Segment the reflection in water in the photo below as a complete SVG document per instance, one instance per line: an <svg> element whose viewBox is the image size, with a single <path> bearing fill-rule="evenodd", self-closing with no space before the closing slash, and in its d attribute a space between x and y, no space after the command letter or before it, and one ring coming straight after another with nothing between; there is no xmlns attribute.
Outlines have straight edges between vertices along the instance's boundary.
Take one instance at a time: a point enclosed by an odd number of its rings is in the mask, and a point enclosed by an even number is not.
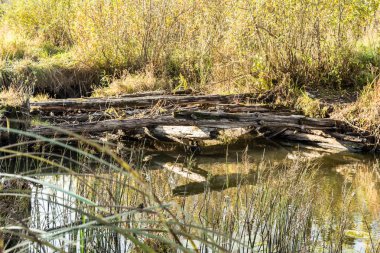
<svg viewBox="0 0 380 253"><path fill-rule="evenodd" d="M162 201L171 204L171 209L183 223L204 226L223 234L237 239L237 241L211 233L207 234L194 230L202 237L214 238L215 242L233 252L238 252L244 245L259 251L272 242L280 252L290 252L303 248L299 245L309 240L316 245L306 248L321 252L331 252L341 246L344 252L367 252L375 249L380 238L380 187L379 166L369 157L347 154L336 154L324 156L316 159L317 166L295 161L296 166L288 166L286 160L289 150L257 146L244 151L244 147L240 147L197 157L191 164L210 173L206 182L189 182L184 178L166 171L158 170L144 170L143 174L151 184L152 189ZM60 187L63 191L57 191L47 187L33 187L32 196L31 222L33 228L48 231L49 236L66 228L86 223L85 213L93 211L93 207L82 207L69 192L76 193L96 202L99 208L104 207L113 214L136 209L132 216L128 213L128 221L121 226L128 227L158 228L153 224L140 224L138 220L158 220L154 213L140 213L138 207L152 205L152 201L131 189L138 184L123 175L105 173L97 177L89 175L72 175L44 176L43 180ZM69 252L81 252L85 249L100 252L126 252L132 250L132 244L107 228L90 229L78 228L49 241L55 246ZM154 158L161 163L178 154L163 154ZM45 247L34 244L29 247L29 252L41 252ZM202 252L206 252L208 248L198 241ZM291 233L280 230L283 228L295 231ZM79 213L77 207L84 211ZM149 164L145 164L145 168L149 168Z"/></svg>
<svg viewBox="0 0 380 253"><path fill-rule="evenodd" d="M86 188L92 184L97 184L97 180L90 176L58 175L60 176L47 176L43 177L44 181L52 184L61 189L57 191L47 187L34 187L32 193L32 207L31 220L32 228L47 231L46 237L51 237L50 243L66 252L97 252L127 252L131 247L131 243L123 239L116 233L106 228L92 228L82 229L83 225L87 222L86 218L87 210L83 209L85 207L78 208L78 199L70 194L80 194L88 198L98 189L91 187L94 191L91 191ZM36 243L31 245L28 252L57 252L48 247ZM106 195L104 199L100 198L97 200L101 201L100 206L109 204L105 201ZM111 188L113 184L106 180ZM84 194L85 190L89 194ZM86 237L86 246L84 243Z"/></svg>
<svg viewBox="0 0 380 253"><path fill-rule="evenodd" d="M70 191L75 192L77 188L77 181L73 176L67 175L65 176L51 176L43 177L44 181L55 185L61 188L63 191L57 191L47 187L43 188L39 187L33 187L31 200L32 204L31 224L33 228L45 231L49 231L56 228L64 227L68 224L71 224L78 220L77 213L71 208L75 208L76 204L76 198L64 193ZM63 238L51 241L51 243L61 248L65 251L70 251L70 246L66 244L61 244L61 241L72 241L74 235L69 233L63 235ZM35 245L31 245L30 252L43 252L44 247L36 244Z"/></svg>
<svg viewBox="0 0 380 253"><path fill-rule="evenodd" d="M186 196L203 193L203 192L208 190L217 191L224 190L231 187L241 186L249 184L254 185L257 177L256 173L252 174L231 173L231 174L222 175L218 175L210 177L208 181L202 182L193 182L183 185L175 187L172 191L174 196Z"/></svg>

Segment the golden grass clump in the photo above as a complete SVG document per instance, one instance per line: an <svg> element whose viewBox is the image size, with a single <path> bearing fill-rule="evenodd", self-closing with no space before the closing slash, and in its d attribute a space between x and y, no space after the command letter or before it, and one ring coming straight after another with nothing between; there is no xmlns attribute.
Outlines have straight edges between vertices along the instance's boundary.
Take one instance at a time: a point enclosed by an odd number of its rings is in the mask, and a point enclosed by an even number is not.
<svg viewBox="0 0 380 253"><path fill-rule="evenodd" d="M104 87L95 88L92 94L93 97L101 97L114 96L121 95L127 93L132 93L148 91L160 89L170 89L170 85L166 82L162 80L158 80L151 71L146 71L145 73L131 74L124 72L120 78L115 78L109 77L106 81L110 83Z"/></svg>
<svg viewBox="0 0 380 253"><path fill-rule="evenodd" d="M35 102L44 101L48 100L50 97L48 94L44 93L40 93L38 94L37 94L31 97L30 100L31 102Z"/></svg>
<svg viewBox="0 0 380 253"><path fill-rule="evenodd" d="M13 87L8 88L10 89L5 89L1 91L0 92L0 108L3 106L18 107L22 106L26 101L27 100L27 96L25 92L21 89L17 89Z"/></svg>

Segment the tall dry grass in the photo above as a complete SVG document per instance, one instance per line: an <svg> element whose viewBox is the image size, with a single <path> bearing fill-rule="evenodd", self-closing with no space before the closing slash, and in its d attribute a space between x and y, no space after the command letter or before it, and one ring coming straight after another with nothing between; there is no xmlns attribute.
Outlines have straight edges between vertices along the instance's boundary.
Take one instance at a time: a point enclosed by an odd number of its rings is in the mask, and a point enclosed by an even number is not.
<svg viewBox="0 0 380 253"><path fill-rule="evenodd" d="M374 0L336 1L323 0L317 1L276 0L268 1L225 0L221 1L143 0L98 0L94 1L54 0L15 0L2 5L2 26L21 37L12 43L5 43L5 38L0 39L1 58L43 58L43 53L28 53L29 45L33 44L35 48L50 48L49 55L70 51L73 55L71 60L78 68L86 66L100 75L105 71L109 74L128 72L143 72L147 66L153 66L155 77L171 80L173 86L179 85L184 80L194 87L210 91L220 90L226 92L248 89L267 89L287 78L293 82L302 85L362 85L371 69L377 63L365 53L369 50L373 53L375 46L365 43L365 49L357 45L370 30L378 34L376 14L379 2Z"/></svg>
<svg viewBox="0 0 380 253"><path fill-rule="evenodd" d="M370 83L364 87L356 102L353 103L336 111L333 116L334 117L345 121L354 127L363 132L367 132L374 137L368 137L371 138L375 138L376 146L375 144L374 150L378 148L380 137L380 109L380 81L379 76Z"/></svg>

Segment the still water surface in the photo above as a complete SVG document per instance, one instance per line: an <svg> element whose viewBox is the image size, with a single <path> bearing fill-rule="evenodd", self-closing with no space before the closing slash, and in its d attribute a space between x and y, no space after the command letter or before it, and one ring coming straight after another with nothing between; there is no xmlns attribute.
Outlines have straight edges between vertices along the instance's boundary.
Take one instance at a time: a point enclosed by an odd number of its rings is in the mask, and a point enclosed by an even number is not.
<svg viewBox="0 0 380 253"><path fill-rule="evenodd" d="M344 219L345 225L342 252L371 252L378 244L380 237L380 170L375 156L345 153L325 154L319 157L320 153L314 151L302 150L264 143L240 143L226 147L218 147L205 149L198 155L186 158L185 152L155 152L152 159L146 162L141 162L145 177L160 198L165 202L175 206L174 210L184 213L181 217L185 220L194 220L195 223L218 229L222 228L212 222L217 220L225 222L234 228L233 234L243 241L247 240L239 226L245 222L246 217L242 215L226 215L231 206L241 204L241 209L247 208L247 197L254 189L256 181L250 178L251 173L265 161L266 165L274 168L285 161L297 159L301 160L309 159L314 165L316 175L312 179L312 184L317 186L310 196L317 199L313 208L314 217L311 226L311 231L317 231L322 225L326 227L327 217L336 217L335 221ZM31 219L34 229L49 230L77 222L84 217L68 207L75 208L77 203L75 198L46 187L32 187L32 200ZM208 173L214 177L210 184L189 181L178 175L157 168L154 164L160 163L182 161L186 160L204 173ZM101 189L99 185L95 180L85 176L81 177L63 174L52 176L43 176L43 180L56 185L67 191L83 194L83 181L90 182L93 187ZM91 234L101 247L106 247L113 240L111 248L115 252L125 252L131 249L131 244L111 233L97 237ZM65 245L65 241L75 241L79 245L83 236L79 233L73 234L69 233L51 243L70 251L70 247ZM138 206L140 202L145 200L125 192L126 205ZM322 244L330 235L326 233L316 233L317 240ZM96 199L97 203L107 203L108 193L96 192L105 197ZM229 249L235 252L243 252L238 245L233 245ZM42 248L31 246L30 252L39 252ZM321 245L314 250L322 252ZM148 156L148 151L142 156ZM76 252L81 252L78 246ZM245 176L249 180L242 180Z"/></svg>

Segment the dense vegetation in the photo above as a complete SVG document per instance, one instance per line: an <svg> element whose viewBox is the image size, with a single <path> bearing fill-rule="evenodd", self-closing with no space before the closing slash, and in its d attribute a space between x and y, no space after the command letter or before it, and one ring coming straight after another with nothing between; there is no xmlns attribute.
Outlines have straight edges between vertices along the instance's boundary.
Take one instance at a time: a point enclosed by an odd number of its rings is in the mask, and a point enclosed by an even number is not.
<svg viewBox="0 0 380 253"><path fill-rule="evenodd" d="M230 165L228 147L223 157L226 162L219 165L215 156L204 181L197 183L154 167L155 154L146 155L146 140L128 139L125 133L94 135L95 141L73 134L68 138L47 138L25 131L25 122L11 120L18 115L32 125L43 125L24 111L28 101L85 96L109 96L142 91L192 89L200 92L221 94L255 92L273 97L268 103L285 105L313 117L334 117L346 121L351 127L380 140L380 53L379 0L88 0L0 0L0 139L0 165L0 251L11 252L146 252L232 252L239 249L245 252L342 252L347 244L359 239L367 245L367 252L380 252L378 231L379 217L379 162L368 159L365 165L360 165L362 157L333 154L329 156L337 165L348 160L356 165L352 167L337 168L336 177L325 177L324 162L312 153L302 158L268 161L264 154L255 160L249 156L248 150L236 152L236 164ZM181 151L175 159L191 169L198 169L195 154L181 142ZM201 194L189 196L186 187L200 189ZM221 188L211 188L218 178ZM127 114L119 114L116 118L124 120ZM213 178L209 172L219 169ZM58 117L51 113L45 117ZM280 148L274 152L279 157Z"/></svg>
<svg viewBox="0 0 380 253"><path fill-rule="evenodd" d="M108 85L118 79L113 86L114 92L159 88L190 87L211 92L237 92L268 89L280 85L336 87L361 87L374 79L380 65L378 54L379 48L377 10L378 0L327 0L245 1L202 1L158 0L145 1L133 0L11 0L1 4L0 53L0 79L2 84L21 84L35 89L39 92L48 92L53 96L59 91L69 94L78 93L78 86L87 92L92 85Z"/></svg>

